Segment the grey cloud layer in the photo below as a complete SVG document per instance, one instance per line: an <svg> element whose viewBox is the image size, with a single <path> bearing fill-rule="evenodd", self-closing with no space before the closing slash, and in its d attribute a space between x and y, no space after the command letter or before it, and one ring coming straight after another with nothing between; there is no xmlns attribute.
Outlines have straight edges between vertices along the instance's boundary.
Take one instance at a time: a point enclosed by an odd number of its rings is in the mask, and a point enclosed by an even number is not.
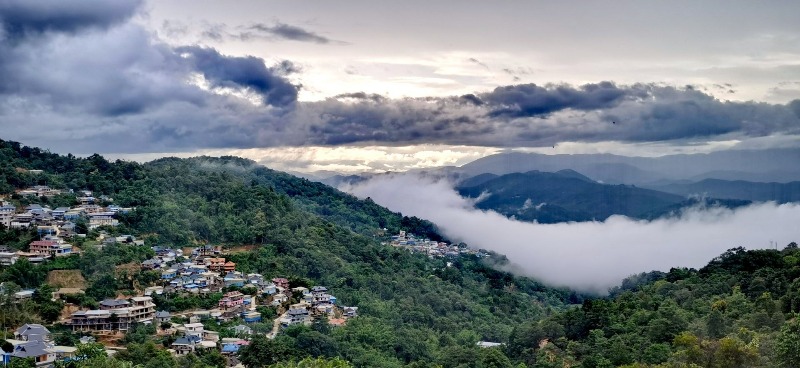
<svg viewBox="0 0 800 368"><path fill-rule="evenodd" d="M15 38L52 31L61 32L74 32L91 27L106 28L126 20L132 15L141 4L143 0L123 0L113 1L97 0L73 1L22 0L1 0L0 5L0 22L6 37Z"/></svg>
<svg viewBox="0 0 800 368"><path fill-rule="evenodd" d="M502 147L547 146L566 141L603 142L691 141L722 137L726 139L800 134L800 100L785 105L748 102L724 102L694 88L647 84L622 85L607 81L576 86L563 84L526 84L497 87L493 90L461 96L395 99L358 91L315 102L297 102L300 87L291 83L286 77L301 70L288 60L270 67L257 57L224 55L212 48L193 45L172 48L129 19L141 2L25 1L0 0L0 20L5 34L0 40L0 124L5 138L71 152L163 152L202 148L233 148L316 145L367 144L402 145L428 143ZM323 41L282 24L262 29L313 42Z"/></svg>
<svg viewBox="0 0 800 368"><path fill-rule="evenodd" d="M176 52L185 54L196 70L202 73L205 79L214 87L240 88L246 88L262 96L265 104L279 106L285 106L294 103L297 99L297 88L281 76L277 75L273 69L267 68L262 59L250 56L244 57L234 57L221 55L216 49L196 46L177 47ZM291 65L277 68L283 72L287 69L291 69Z"/></svg>
<svg viewBox="0 0 800 368"><path fill-rule="evenodd" d="M226 147L258 142L277 144L285 139L264 132L281 130L277 117L296 102L298 89L284 77L298 69L288 61L269 68L262 59L248 56L226 56L211 48L192 46L174 48L154 38L151 33L126 19L135 14L139 1L112 3L104 2L62 1L0 2L1 6L20 16L11 20L4 14L0 28L16 30L13 36L0 39L0 121L5 138L13 138L62 150L69 149L75 152L98 151L140 152L158 148L172 150L193 147ZM258 105L219 91L221 89L258 96L262 103ZM55 10L67 6L71 11L61 13L41 10L51 4ZM200 74L211 89L203 88L194 82Z"/></svg>
<svg viewBox="0 0 800 368"><path fill-rule="evenodd" d="M613 107L619 104L624 98L646 97L646 92L636 88L621 88L610 82L603 82L596 84L587 84L577 87L561 85L544 87L533 84L527 84L498 87L493 91L483 95L483 99L496 107L490 112L490 116L529 117L543 116L567 108L586 111Z"/></svg>
<svg viewBox="0 0 800 368"><path fill-rule="evenodd" d="M256 39L281 40L316 43L319 44L346 44L345 42L333 40L301 27L294 25L278 22L276 22L272 25L261 23L257 23L246 26L230 27L226 24L221 23L207 24L202 32L202 36L217 41L224 41L228 39L235 39L245 41Z"/></svg>
<svg viewBox="0 0 800 368"><path fill-rule="evenodd" d="M303 121L309 123L309 142L316 144L335 144L371 141L398 143L442 143L508 147L521 146L545 146L564 141L598 142L603 141L645 142L711 138L723 136L757 137L775 134L800 134L800 116L797 101L784 105L749 102L723 102L690 87L681 88L651 84L620 86L610 82L578 86L558 85L541 86L530 84L498 87L491 92L465 95L460 97L392 100L372 97L367 99L365 94L348 94L343 97L362 96L357 102L345 102L335 99L303 105Z"/></svg>

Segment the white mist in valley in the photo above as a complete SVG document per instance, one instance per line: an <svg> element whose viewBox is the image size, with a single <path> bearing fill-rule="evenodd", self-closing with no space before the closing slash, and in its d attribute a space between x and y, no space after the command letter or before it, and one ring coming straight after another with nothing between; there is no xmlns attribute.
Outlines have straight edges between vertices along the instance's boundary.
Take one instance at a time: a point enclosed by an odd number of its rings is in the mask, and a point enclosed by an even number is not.
<svg viewBox="0 0 800 368"><path fill-rule="evenodd" d="M472 247L490 250L506 255L515 267L515 271L555 286L568 286L579 290L602 292L613 286L619 285L622 279L633 274L655 270L667 271L672 267L700 267L729 248L741 246L749 249L768 248L775 241L780 247L797 240L800 233L800 206L791 204L779 205L772 203L756 204L735 210L720 208L698 208L686 211L680 217L647 221L634 220L623 216L613 216L603 222L536 224L512 220L494 212L474 209L470 200L460 197L447 181L430 179L410 174L377 176L365 182L342 189L362 198L368 197L387 208L434 222L446 236L455 241L463 241Z"/></svg>

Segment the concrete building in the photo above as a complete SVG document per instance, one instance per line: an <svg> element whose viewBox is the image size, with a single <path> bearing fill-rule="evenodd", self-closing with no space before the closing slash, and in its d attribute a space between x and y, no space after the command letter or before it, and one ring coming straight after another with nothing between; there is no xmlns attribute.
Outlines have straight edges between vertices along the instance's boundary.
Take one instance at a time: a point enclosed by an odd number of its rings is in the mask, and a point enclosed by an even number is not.
<svg viewBox="0 0 800 368"><path fill-rule="evenodd" d="M74 331L127 331L134 323L143 323L148 324L153 323L155 315L155 305L152 301L152 297L133 297L130 301L120 300L104 300L101 304L102 309L98 310L78 311L73 313L67 325L71 326Z"/></svg>
<svg viewBox="0 0 800 368"><path fill-rule="evenodd" d="M6 228L10 228L12 220L16 211L16 207L12 205L9 204L0 206L0 223Z"/></svg>
<svg viewBox="0 0 800 368"><path fill-rule="evenodd" d="M118 220L114 219L114 212L96 212L94 213L88 213L89 220L88 229L94 229L101 226L118 226Z"/></svg>

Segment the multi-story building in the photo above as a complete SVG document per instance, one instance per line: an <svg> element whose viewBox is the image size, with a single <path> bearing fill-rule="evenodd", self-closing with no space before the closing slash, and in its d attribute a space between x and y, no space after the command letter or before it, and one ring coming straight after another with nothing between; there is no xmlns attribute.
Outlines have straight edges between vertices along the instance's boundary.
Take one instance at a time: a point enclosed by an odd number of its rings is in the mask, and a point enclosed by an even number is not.
<svg viewBox="0 0 800 368"><path fill-rule="evenodd" d="M153 323L155 312L155 305L150 297L135 297L127 301L123 301L117 302L113 300L106 300L100 303L103 309L97 310L79 311L72 314L70 320L67 324L72 327L73 331L127 331L134 323Z"/></svg>
<svg viewBox="0 0 800 368"><path fill-rule="evenodd" d="M131 298L131 317L136 319L138 323L139 322L152 322L156 312L155 308L156 306L153 302L151 297L144 296L142 297L135 297Z"/></svg>
<svg viewBox="0 0 800 368"><path fill-rule="evenodd" d="M226 310L236 308L244 304L244 296L241 292L237 291L232 291L234 292L229 292L223 295L223 297L219 302L219 308Z"/></svg>
<svg viewBox="0 0 800 368"><path fill-rule="evenodd" d="M284 278L273 278L271 281L278 287L285 289L283 290L288 290L289 288L289 283L288 279ZM290 289L289 292L291 292Z"/></svg>
<svg viewBox="0 0 800 368"><path fill-rule="evenodd" d="M30 213L21 213L13 215L9 228L10 227L16 229L27 228L33 225L34 216Z"/></svg>
<svg viewBox="0 0 800 368"><path fill-rule="evenodd" d="M283 328L293 325L300 324L304 324L310 321L310 314L308 310L301 308L290 308L284 317L280 319L280 323Z"/></svg>
<svg viewBox="0 0 800 368"><path fill-rule="evenodd" d="M327 288L322 286L315 286L311 288L312 299L311 303L315 305L318 304L325 304L330 303L331 296L327 293Z"/></svg>
<svg viewBox="0 0 800 368"><path fill-rule="evenodd" d="M118 220L114 219L114 212L97 212L95 213L88 213L89 220L88 229L94 229L101 226L118 226Z"/></svg>
<svg viewBox="0 0 800 368"><path fill-rule="evenodd" d="M226 259L221 257L209 257L204 259L204 261L209 270L214 271L220 272L224 270L225 262L226 264Z"/></svg>
<svg viewBox="0 0 800 368"><path fill-rule="evenodd" d="M6 228L10 228L12 220L16 211L16 207L10 204L3 204L0 208L0 223Z"/></svg>
<svg viewBox="0 0 800 368"><path fill-rule="evenodd" d="M57 257L71 255L72 253L72 245L54 240L38 240L30 243L30 252L45 255L49 255Z"/></svg>

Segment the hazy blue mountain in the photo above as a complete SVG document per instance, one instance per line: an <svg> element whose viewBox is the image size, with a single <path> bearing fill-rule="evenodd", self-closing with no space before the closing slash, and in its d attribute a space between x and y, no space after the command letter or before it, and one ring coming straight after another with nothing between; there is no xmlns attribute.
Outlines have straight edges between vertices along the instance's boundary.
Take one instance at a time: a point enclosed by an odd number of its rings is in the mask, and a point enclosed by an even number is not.
<svg viewBox="0 0 800 368"><path fill-rule="evenodd" d="M749 172L739 171L731 171L720 170L703 173L690 178L688 181L693 182L701 181L707 179L718 179L730 181L746 181L764 183L769 183L773 182L782 183L788 183L794 181L800 181L800 178L796 172L790 171Z"/></svg>
<svg viewBox="0 0 800 368"><path fill-rule="evenodd" d="M489 173L480 174L473 177L466 178L458 185L462 187L467 187L476 186L499 177L499 175Z"/></svg>
<svg viewBox="0 0 800 368"><path fill-rule="evenodd" d="M533 170L552 172L567 169L576 170L597 181L608 183L643 184L666 180L695 180L699 178L713 178L715 174L729 180L746 180L764 182L775 181L779 182L800 181L800 167L795 163L800 162L800 149L774 149L770 150L736 150L716 152L707 154L679 155L671 155L659 157L630 157L606 154L549 155L530 153L504 153L488 156L464 165L460 168L466 177L486 173L500 175L517 172L527 172Z"/></svg>
<svg viewBox="0 0 800 368"><path fill-rule="evenodd" d="M573 170L566 170L553 173L537 171L507 174L472 184L468 179L456 188L462 196L477 198L483 195L485 198L476 203L476 207L486 210L493 210L507 216L526 221L537 221L541 223L551 223L569 221L603 220L612 215L617 214L637 218L650 218L656 214L668 212L686 200L683 196L625 185L611 185L599 183ZM483 175L481 179L488 179L489 175Z"/></svg>
<svg viewBox="0 0 800 368"><path fill-rule="evenodd" d="M648 188L665 192L686 196L693 195L754 201L775 201L779 203L795 202L800 201L800 181L785 183L766 183L743 181L734 181L714 179L707 179L698 182L688 183L675 183L663 185L658 185L648 186Z"/></svg>

